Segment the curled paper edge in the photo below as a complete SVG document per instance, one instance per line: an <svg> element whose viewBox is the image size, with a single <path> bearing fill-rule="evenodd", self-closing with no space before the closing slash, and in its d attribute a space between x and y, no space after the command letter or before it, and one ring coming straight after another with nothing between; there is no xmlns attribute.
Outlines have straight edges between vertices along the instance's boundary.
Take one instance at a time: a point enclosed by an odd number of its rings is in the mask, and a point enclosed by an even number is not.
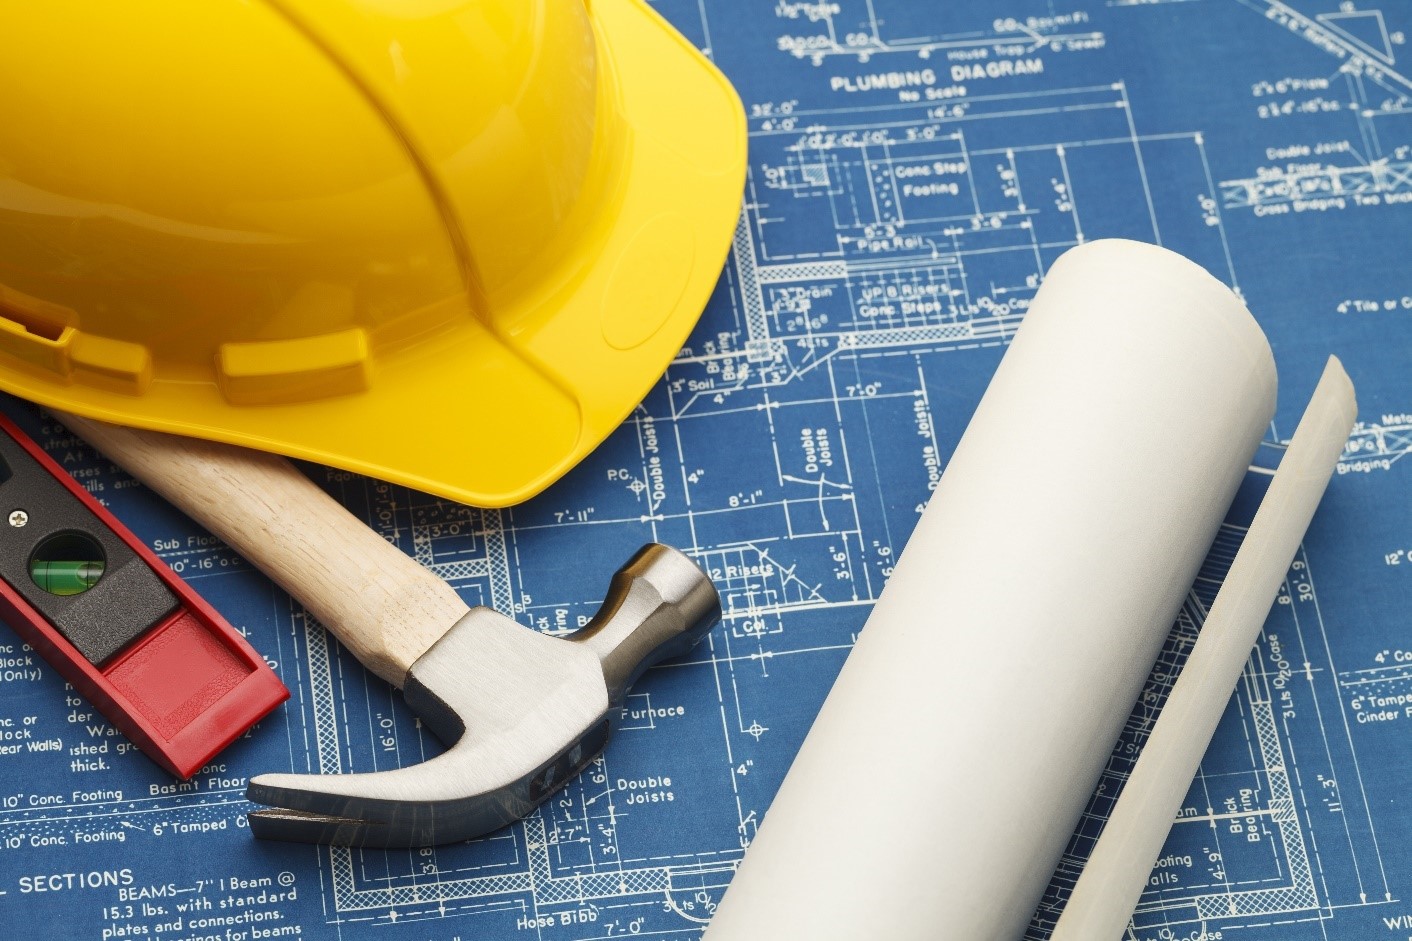
<svg viewBox="0 0 1412 941"><path fill-rule="evenodd" d="M1182 670L1053 931L1050 941L1117 941L1121 938L1196 772L1344 448L1357 414L1354 389L1339 360L1331 356Z"/></svg>

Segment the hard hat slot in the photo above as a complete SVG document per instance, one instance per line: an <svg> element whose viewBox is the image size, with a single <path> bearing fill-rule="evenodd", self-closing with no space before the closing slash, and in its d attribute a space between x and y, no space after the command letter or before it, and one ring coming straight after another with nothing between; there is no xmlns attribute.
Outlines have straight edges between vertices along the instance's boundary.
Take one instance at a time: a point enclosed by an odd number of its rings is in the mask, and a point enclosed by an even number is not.
<svg viewBox="0 0 1412 941"><path fill-rule="evenodd" d="M75 332L73 325L78 319L73 311L0 286L0 354L24 364L27 369L37 368L68 378L70 374L69 345Z"/></svg>
<svg viewBox="0 0 1412 941"><path fill-rule="evenodd" d="M31 318L26 312L7 306L0 300L0 317L21 328L26 332L52 342L57 342L65 329L64 325L51 323Z"/></svg>
<svg viewBox="0 0 1412 941"><path fill-rule="evenodd" d="M77 318L72 310L37 299L0 285L0 317L7 322L12 332L22 331L50 342L58 342L67 328L73 325Z"/></svg>

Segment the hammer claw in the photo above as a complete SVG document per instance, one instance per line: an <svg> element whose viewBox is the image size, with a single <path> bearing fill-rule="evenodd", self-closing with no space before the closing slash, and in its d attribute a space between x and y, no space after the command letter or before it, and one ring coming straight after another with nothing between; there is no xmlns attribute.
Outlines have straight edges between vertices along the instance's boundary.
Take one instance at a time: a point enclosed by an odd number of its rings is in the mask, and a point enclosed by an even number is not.
<svg viewBox="0 0 1412 941"><path fill-rule="evenodd" d="M385 846L389 844L369 838L372 833L383 828L380 824L371 821L303 813L295 811L271 809L252 812L247 816L251 832L256 838L296 842L354 846Z"/></svg>
<svg viewBox="0 0 1412 941"><path fill-rule="evenodd" d="M402 685L407 703L450 747L445 753L419 765L372 773L337 775L267 774L251 779L246 795L251 801L273 806L248 815L253 835L262 838L371 847L411 847L463 841L487 834L522 817L583 770L605 746L629 685L653 663L685 652L721 618L720 599L708 577L686 556L664 545L648 544L616 573L596 617L582 629L562 639L530 630L486 607L471 609L411 666Z"/></svg>
<svg viewBox="0 0 1412 941"><path fill-rule="evenodd" d="M332 794L302 786L305 780L316 786L321 777L313 775L261 775L251 780L247 790L247 799L271 806L247 814L252 835L258 838L301 842L356 846L384 846L393 844L386 842L389 808L380 806L381 801L363 799L345 794ZM299 782L296 786L286 786L283 781Z"/></svg>

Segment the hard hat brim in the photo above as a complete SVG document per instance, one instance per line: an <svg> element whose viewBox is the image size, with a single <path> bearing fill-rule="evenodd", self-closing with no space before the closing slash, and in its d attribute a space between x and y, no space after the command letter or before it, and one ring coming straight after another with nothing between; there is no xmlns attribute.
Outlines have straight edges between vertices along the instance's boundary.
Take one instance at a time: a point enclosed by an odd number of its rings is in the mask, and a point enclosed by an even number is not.
<svg viewBox="0 0 1412 941"><path fill-rule="evenodd" d="M20 396L101 420L195 436L281 453L388 480L464 503L490 507L509 505L533 496L576 465L629 415L679 351L716 285L738 219L745 172L746 128L740 100L720 71L640 0L594 3L590 11L600 48L616 74L619 116L629 132L621 190L614 216L596 244L582 245L573 278L551 296L552 316L533 317L533 326L503 330L469 315L462 326L420 342L415 353L376 367L365 391L312 401L255 406L231 404L214 385L155 381L138 397L83 386L11 385Z"/></svg>

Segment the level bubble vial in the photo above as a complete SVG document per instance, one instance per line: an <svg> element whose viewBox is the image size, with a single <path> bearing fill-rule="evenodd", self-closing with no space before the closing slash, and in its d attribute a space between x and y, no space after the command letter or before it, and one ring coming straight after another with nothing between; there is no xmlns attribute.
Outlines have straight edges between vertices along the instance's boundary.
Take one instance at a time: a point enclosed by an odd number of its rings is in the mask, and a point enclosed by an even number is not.
<svg viewBox="0 0 1412 941"><path fill-rule="evenodd" d="M71 596L84 593L96 585L104 573L106 561L102 547L95 539L81 532L66 532L53 535L41 541L30 557L29 572L34 583L43 590L57 596Z"/></svg>

